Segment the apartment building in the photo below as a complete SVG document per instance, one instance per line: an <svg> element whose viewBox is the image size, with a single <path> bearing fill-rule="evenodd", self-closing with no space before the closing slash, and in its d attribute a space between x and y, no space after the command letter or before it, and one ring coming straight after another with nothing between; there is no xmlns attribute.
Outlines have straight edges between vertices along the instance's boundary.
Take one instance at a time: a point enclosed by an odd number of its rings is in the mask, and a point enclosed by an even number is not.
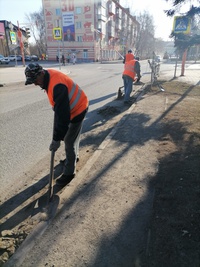
<svg viewBox="0 0 200 267"><path fill-rule="evenodd" d="M11 54L13 54L20 55L22 50L21 51L20 43L19 30L18 25L14 25L12 22L5 20L0 20L0 54L5 55L3 56L8 56ZM27 42L26 33L26 32L24 29L20 28L21 38L21 42L22 40L23 44ZM23 49L24 53L29 54L30 52L28 47L23 47Z"/></svg>
<svg viewBox="0 0 200 267"><path fill-rule="evenodd" d="M139 28L139 24L134 16L131 15L129 9L123 8L120 4L120 0L42 0L44 11L46 33L47 49L46 54L48 55L48 59L54 60L59 56L63 55L65 56L75 54L78 61L81 62L90 62L106 60L116 60L130 48L134 49L135 44Z"/></svg>

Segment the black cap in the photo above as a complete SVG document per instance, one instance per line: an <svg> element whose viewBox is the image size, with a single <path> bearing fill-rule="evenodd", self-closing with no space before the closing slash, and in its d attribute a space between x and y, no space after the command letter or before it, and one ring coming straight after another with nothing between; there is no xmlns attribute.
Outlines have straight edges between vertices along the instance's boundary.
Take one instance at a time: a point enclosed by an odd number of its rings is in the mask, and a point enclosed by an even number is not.
<svg viewBox="0 0 200 267"><path fill-rule="evenodd" d="M43 69L42 66L41 66L37 63L31 63L26 67L25 72L26 80L25 85L28 85L34 83L38 75L39 74L41 73Z"/></svg>

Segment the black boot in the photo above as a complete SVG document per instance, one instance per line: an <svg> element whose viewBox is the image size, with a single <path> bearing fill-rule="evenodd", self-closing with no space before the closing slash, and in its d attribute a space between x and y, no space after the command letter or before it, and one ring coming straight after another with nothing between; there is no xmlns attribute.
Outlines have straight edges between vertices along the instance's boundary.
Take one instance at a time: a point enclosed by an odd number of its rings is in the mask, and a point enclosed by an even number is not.
<svg viewBox="0 0 200 267"><path fill-rule="evenodd" d="M64 186L70 183L71 181L75 176L75 174L71 175L64 175L64 173L61 177L56 180L56 184L60 186Z"/></svg>

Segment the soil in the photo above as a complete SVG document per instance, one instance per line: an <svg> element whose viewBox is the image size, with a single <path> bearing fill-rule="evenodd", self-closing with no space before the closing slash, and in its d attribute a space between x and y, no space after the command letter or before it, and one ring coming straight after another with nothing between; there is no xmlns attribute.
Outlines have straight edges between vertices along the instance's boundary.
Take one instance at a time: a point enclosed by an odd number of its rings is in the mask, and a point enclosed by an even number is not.
<svg viewBox="0 0 200 267"><path fill-rule="evenodd" d="M189 84L175 81L160 81L159 84L163 86L168 103L171 108L163 118L163 134L159 141L159 169L156 176L152 182L154 185L155 191L152 217L149 225L148 240L146 250L146 257L142 266L161 267L200 267L200 261L200 159L200 85L193 86ZM35 168L26 174L26 178L21 192L11 202L7 198L3 204L4 212L2 221L1 219L0 252L0 267L9 259L38 222L38 218L33 214L33 210L37 215L36 203L45 198L47 190L46 178L48 174L49 164L49 157L44 160L44 164L39 168L37 165L38 174L35 173ZM86 142L82 143L80 152L82 160L77 165L78 173L106 136L118 121L117 115L125 111L118 108L110 106L98 111L104 119L103 125L91 131L89 138L85 138ZM62 151L56 154L55 165L55 179L62 171L62 164L58 161L65 156ZM146 93L151 94L158 94L158 86L148 87ZM27 188L27 177L32 177L33 183L31 187ZM58 192L58 188L54 187L54 192Z"/></svg>
<svg viewBox="0 0 200 267"><path fill-rule="evenodd" d="M172 105L171 109L163 119L163 136L159 142L159 169L154 181L155 185L155 193L152 218L150 224L148 250L146 262L145 266L169 267L196 267L200 266L200 174L200 86L194 86L173 81L174 82L163 82L163 86L168 100L168 106ZM151 93L154 93L154 87Z"/></svg>

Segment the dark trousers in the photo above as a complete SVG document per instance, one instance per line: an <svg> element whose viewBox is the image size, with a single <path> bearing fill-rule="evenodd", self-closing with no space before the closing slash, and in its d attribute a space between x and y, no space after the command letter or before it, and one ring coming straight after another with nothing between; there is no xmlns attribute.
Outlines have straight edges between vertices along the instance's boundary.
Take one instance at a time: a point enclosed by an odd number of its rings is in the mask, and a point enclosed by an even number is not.
<svg viewBox="0 0 200 267"><path fill-rule="evenodd" d="M70 123L69 126L67 133L64 138L65 147L66 157L64 169L63 173L66 175L72 175L76 173L76 160L79 155L79 150L80 136L83 124L83 120L80 122L74 123Z"/></svg>
<svg viewBox="0 0 200 267"><path fill-rule="evenodd" d="M124 93L125 93L124 97L124 101L129 101L130 99L130 95L133 89L133 79L130 77L126 75L123 75L124 87Z"/></svg>

